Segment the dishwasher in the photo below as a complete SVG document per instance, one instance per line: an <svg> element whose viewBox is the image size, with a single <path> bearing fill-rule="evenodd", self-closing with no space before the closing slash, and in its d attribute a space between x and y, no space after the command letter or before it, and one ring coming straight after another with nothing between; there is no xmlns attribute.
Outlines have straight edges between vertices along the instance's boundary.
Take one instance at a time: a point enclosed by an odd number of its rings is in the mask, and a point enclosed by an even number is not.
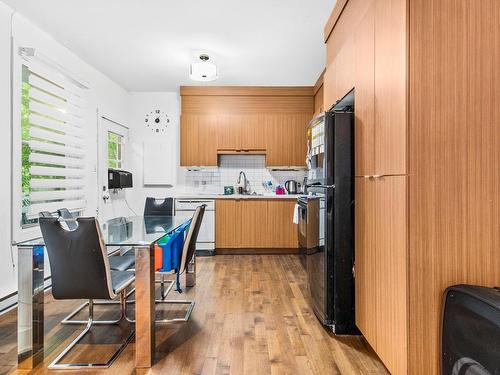
<svg viewBox="0 0 500 375"><path fill-rule="evenodd" d="M197 207L201 205L206 205L205 211L198 236L196 246L196 256L208 256L215 255L215 200L211 199L175 199L175 216L192 217Z"/></svg>

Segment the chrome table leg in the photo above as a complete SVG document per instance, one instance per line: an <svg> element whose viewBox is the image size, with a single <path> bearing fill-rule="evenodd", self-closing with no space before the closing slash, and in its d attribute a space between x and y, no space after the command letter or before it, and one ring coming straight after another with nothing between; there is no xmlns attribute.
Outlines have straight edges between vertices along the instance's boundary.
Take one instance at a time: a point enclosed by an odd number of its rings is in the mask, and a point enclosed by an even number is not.
<svg viewBox="0 0 500 375"><path fill-rule="evenodd" d="M18 317L17 321L18 329L18 369L32 369L44 360L44 246L24 247L18 246Z"/></svg>

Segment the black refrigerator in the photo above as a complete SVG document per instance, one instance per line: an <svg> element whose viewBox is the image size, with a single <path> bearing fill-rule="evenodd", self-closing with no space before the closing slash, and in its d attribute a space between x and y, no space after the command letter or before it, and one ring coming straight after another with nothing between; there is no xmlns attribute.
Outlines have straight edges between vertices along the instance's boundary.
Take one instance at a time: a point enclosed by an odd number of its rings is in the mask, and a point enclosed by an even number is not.
<svg viewBox="0 0 500 375"><path fill-rule="evenodd" d="M308 181L307 185L308 195L300 199L299 205L306 213L301 213L299 218L306 217L306 223L299 223L304 227L301 246L306 255L306 264L310 301L315 314L322 323L331 327L336 334L357 334L354 312L354 277L353 273L354 257L354 91L351 91L329 111L314 119L308 129Z"/></svg>

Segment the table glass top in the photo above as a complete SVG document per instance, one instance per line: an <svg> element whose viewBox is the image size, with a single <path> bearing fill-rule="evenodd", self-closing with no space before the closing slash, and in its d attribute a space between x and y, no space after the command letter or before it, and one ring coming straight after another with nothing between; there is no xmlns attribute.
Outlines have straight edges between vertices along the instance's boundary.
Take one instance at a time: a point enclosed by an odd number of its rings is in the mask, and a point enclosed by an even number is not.
<svg viewBox="0 0 500 375"><path fill-rule="evenodd" d="M191 219L189 217L171 216L132 216L130 217L120 217L114 218L100 224L100 227L104 241L107 246L149 246ZM16 243L17 247L30 247L44 245L43 237L32 240Z"/></svg>

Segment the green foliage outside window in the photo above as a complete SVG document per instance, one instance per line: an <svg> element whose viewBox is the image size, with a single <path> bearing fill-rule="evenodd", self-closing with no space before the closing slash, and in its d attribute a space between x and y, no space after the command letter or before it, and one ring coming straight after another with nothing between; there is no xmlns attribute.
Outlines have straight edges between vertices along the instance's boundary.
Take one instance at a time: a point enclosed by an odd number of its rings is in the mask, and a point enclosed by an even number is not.
<svg viewBox="0 0 500 375"><path fill-rule="evenodd" d="M112 132L108 132L108 168L122 168L122 153L123 137L117 134Z"/></svg>

